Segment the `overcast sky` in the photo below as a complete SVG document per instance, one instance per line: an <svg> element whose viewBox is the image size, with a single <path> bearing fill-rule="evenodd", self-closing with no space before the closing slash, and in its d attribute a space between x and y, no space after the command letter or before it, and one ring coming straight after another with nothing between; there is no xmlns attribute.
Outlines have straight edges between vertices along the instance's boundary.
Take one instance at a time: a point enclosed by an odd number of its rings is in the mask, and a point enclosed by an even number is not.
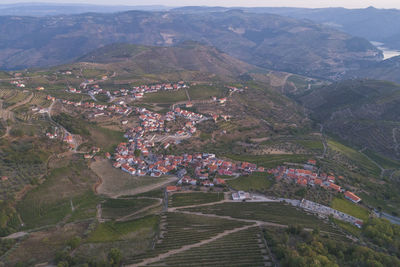
<svg viewBox="0 0 400 267"><path fill-rule="evenodd" d="M262 6L280 6L303 7L335 7L358 8L373 6L379 8L396 8L400 9L400 0L195 0L197 1L189 0L111 0L43 0L0 0L0 3L4 4L24 2L40 2L63 3L85 3L107 5L156 5L179 6L201 5L214 6L247 6L251 7Z"/></svg>

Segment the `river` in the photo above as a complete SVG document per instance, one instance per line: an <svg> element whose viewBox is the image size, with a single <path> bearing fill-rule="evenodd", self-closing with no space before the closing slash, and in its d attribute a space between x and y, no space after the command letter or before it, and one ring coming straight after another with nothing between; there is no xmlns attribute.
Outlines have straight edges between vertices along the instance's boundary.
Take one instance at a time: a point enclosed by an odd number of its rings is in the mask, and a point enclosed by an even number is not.
<svg viewBox="0 0 400 267"><path fill-rule="evenodd" d="M400 56L400 50L391 49L386 47L384 43L373 41L371 41L372 44L382 51L384 56L384 60L397 56Z"/></svg>

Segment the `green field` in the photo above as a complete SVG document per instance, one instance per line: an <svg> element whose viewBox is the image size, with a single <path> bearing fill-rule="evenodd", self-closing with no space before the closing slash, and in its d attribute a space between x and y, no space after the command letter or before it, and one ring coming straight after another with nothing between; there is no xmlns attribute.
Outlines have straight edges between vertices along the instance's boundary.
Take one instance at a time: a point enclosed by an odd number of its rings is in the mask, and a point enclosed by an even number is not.
<svg viewBox="0 0 400 267"><path fill-rule="evenodd" d="M400 162L395 160L390 159L380 155L372 151L367 149L364 153L373 160L379 164L385 169L400 169Z"/></svg>
<svg viewBox="0 0 400 267"><path fill-rule="evenodd" d="M268 168L272 168L281 165L285 162L296 163L303 163L307 162L308 159L312 158L312 155L291 154L287 155L264 155L260 156L250 155L239 155L229 154L225 156L233 160L239 161L243 161L257 164L258 166L262 166Z"/></svg>
<svg viewBox="0 0 400 267"><path fill-rule="evenodd" d="M348 214L357 218L361 219L365 222L369 217L369 211L366 209L345 199L335 198L332 202L331 207L335 209Z"/></svg>
<svg viewBox="0 0 400 267"><path fill-rule="evenodd" d="M94 218L96 214L96 205L100 198L92 192L92 185L96 182L96 178L82 161L73 161L66 166L54 169L52 171L41 186L30 191L17 205L17 209L21 216L26 228L30 229L36 227L55 224L65 219L69 221L79 219Z"/></svg>
<svg viewBox="0 0 400 267"><path fill-rule="evenodd" d="M269 189L272 185L274 181L274 179L269 176L265 173L252 173L251 175L247 176L242 176L238 178L231 180L227 180L227 184L231 187L237 190L250 191L264 191Z"/></svg>
<svg viewBox="0 0 400 267"><path fill-rule="evenodd" d="M225 96L228 89L220 86L199 85L194 85L196 86L191 86L188 90L191 100L200 100L209 99L213 96L220 98Z"/></svg>
<svg viewBox="0 0 400 267"><path fill-rule="evenodd" d="M188 101L187 96L185 90L180 90L171 92L165 91L160 91L158 92L145 94L145 97L143 98L143 102L148 103L167 103L171 104L182 101Z"/></svg>
<svg viewBox="0 0 400 267"><path fill-rule="evenodd" d="M306 149L321 151L324 149L322 141L318 140L299 140L295 142L299 144L302 146Z"/></svg>
<svg viewBox="0 0 400 267"><path fill-rule="evenodd" d="M179 207L192 205L216 202L224 199L224 193L212 193L196 192L194 193L174 193L169 200L168 204L172 207Z"/></svg>
<svg viewBox="0 0 400 267"><path fill-rule="evenodd" d="M135 199L107 199L102 205L102 217L106 219L116 219L139 211L142 209L155 204L159 202L154 199L143 199L137 198Z"/></svg>
<svg viewBox="0 0 400 267"><path fill-rule="evenodd" d="M90 137L90 143L103 149L111 153L114 151L115 145L125 141L124 134L123 132L113 130L96 125L92 125L89 127Z"/></svg>
<svg viewBox="0 0 400 267"><path fill-rule="evenodd" d="M86 241L87 243L106 242L110 242L124 240L128 239L136 235L145 235L153 233L158 228L159 216L153 215L131 221L123 222L108 222L99 224L97 228L91 233Z"/></svg>
<svg viewBox="0 0 400 267"><path fill-rule="evenodd" d="M336 224L354 236L358 236L357 237L361 235L361 229L360 229L353 225L347 222L342 221L337 219L333 219L335 223Z"/></svg>
<svg viewBox="0 0 400 267"><path fill-rule="evenodd" d="M165 260L149 265L150 266L222 266L246 267L250 266L255 267L260 266L267 266L264 264L271 264L269 256L265 250L264 252L265 246L260 238L262 236L259 228L256 227L234 233L205 245L195 248L189 250L166 258Z"/></svg>

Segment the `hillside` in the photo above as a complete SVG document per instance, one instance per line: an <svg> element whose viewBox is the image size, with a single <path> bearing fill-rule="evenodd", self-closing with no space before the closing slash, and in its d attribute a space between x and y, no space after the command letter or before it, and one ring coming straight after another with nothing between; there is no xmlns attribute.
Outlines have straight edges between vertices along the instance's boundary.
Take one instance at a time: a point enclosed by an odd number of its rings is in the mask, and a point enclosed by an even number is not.
<svg viewBox="0 0 400 267"><path fill-rule="evenodd" d="M105 13L119 12L131 10L156 11L163 10L167 10L170 8L163 6L158 6L154 5L146 6L131 6L123 5L119 6L103 5L79 4L67 3L37 3L33 2L29 3L22 3L8 4L4 4L0 3L0 16L46 16L55 15L78 14L86 13L90 12Z"/></svg>
<svg viewBox="0 0 400 267"><path fill-rule="evenodd" d="M353 77L364 78L384 80L400 83L400 55L383 61L372 64L369 66L356 71L349 72L346 77Z"/></svg>
<svg viewBox="0 0 400 267"><path fill-rule="evenodd" d="M173 12L150 12L134 11L111 14L90 13L78 15L65 15L42 17L0 16L0 34L4 37L0 42L0 69L19 69L29 67L41 67L67 63L88 53L92 50L111 43L127 43L163 46L172 46L187 40L197 41L214 46L224 52L248 63L267 68L315 76L333 77L348 70L357 69L368 62L381 59L380 52L365 39L354 37L336 30L307 21L266 14L256 14L234 10L225 12L200 13L196 14Z"/></svg>
<svg viewBox="0 0 400 267"><path fill-rule="evenodd" d="M186 72L207 73L211 75L217 75L221 77L235 77L252 71L261 70L260 68L251 65L234 58L224 53L213 47L205 46L195 42L186 42L174 47L165 47L143 46L128 44L115 44L106 46L98 49L78 59L77 62L83 62L92 63L99 68L111 69L120 73L125 73L130 75L145 74L161 74L181 72Z"/></svg>
<svg viewBox="0 0 400 267"><path fill-rule="evenodd" d="M351 80L330 85L314 91L307 95L301 97L300 101L313 112L312 116L324 125L326 130L362 148L368 148L394 158L399 158L400 154L398 148L399 129L400 99L400 86L390 82L370 80Z"/></svg>
<svg viewBox="0 0 400 267"><path fill-rule="evenodd" d="M399 266L399 228L377 218L368 218L372 209L382 210L394 219L400 212L399 162L381 157L368 149L361 152L330 137L310 120L304 107L284 95L297 96L314 90L327 82L294 74L261 69L231 57L218 49L191 41L169 47L161 47L125 44L115 44L104 46L76 59L73 63L50 68L11 72L0 72L0 184L0 237L9 237L0 241L0 266L286 266L287 262L303 262L305 267L314 264L318 258L323 266L365 266L370 259L385 266ZM362 106L376 105L383 109L389 104L393 108L379 122L395 121L399 110L393 100L399 88L391 83L365 81L365 86L336 85L340 95L330 94L336 87L322 87L320 97L309 94L310 105L321 116L355 103ZM350 203L337 188L350 191L362 198L361 204ZM359 218L367 226L359 230ZM281 202L271 201L271 197L288 200ZM325 206L319 206L301 199L306 199Z"/></svg>
<svg viewBox="0 0 400 267"><path fill-rule="evenodd" d="M363 9L327 8L312 9L302 8L255 8L245 9L251 12L260 12L271 13L301 19L308 19L318 23L325 24L355 36L363 37L371 41L378 41L386 44L386 46L397 49L400 47L400 30L398 26L400 22L400 10L392 9L379 9L370 7Z"/></svg>

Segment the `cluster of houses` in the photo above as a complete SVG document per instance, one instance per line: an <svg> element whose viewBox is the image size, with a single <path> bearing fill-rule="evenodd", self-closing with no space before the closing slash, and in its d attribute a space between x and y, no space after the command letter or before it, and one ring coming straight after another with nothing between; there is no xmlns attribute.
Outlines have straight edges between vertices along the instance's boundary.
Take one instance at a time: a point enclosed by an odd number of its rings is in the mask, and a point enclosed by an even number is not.
<svg viewBox="0 0 400 267"><path fill-rule="evenodd" d="M138 142L123 143L119 144L114 155L115 162L113 166L131 174L141 176L148 175L156 177L185 169L184 173L186 174L186 168L194 169L195 177L199 180L192 179L187 176L181 178L180 184L201 184L205 186L214 186L214 184L224 184L223 179L213 179L217 175L227 175L231 176L249 174L255 171L264 171L264 168L259 168L254 164L243 162L236 163L216 158L214 154L203 153L189 154L185 154L181 156L167 155L151 155L142 151L141 156L136 153L136 149L142 149L153 144Z"/></svg>
<svg viewBox="0 0 400 267"><path fill-rule="evenodd" d="M124 88L110 92L105 90L101 89L99 85L96 84L90 87L88 93L92 95L103 94L107 94L109 98L118 97L131 96L135 99L139 99L143 98L145 93L152 93L160 91L167 91L178 90L184 88L189 88L183 81L176 83L167 83L151 85L146 85L136 86L131 89L124 89ZM94 82L94 80L89 80L81 83L81 88L86 89L89 84ZM73 92L69 91L73 93L78 93L78 91Z"/></svg>
<svg viewBox="0 0 400 267"><path fill-rule="evenodd" d="M62 99L63 100L59 100L64 104L76 107L76 108L80 108L92 110L92 111L89 115L89 117L94 118L101 117L99 116L116 115L128 115L132 112L132 108L124 106L122 106L114 104L111 105L97 104L93 102L76 102L68 100ZM49 95L48 94L47 99L55 102L56 98Z"/></svg>
<svg viewBox="0 0 400 267"><path fill-rule="evenodd" d="M309 160L307 165L306 163L303 169L299 168L289 168L285 166L279 166L276 168L268 170L268 173L273 174L277 180L284 179L292 180L298 184L304 186L318 186L322 187L326 189L330 189L336 192L344 193L345 197L355 203L361 202L361 199L353 193L345 190L340 186L336 184L336 177L332 174L320 173L319 175L316 171L315 160ZM343 179L345 178L339 175L338 179Z"/></svg>
<svg viewBox="0 0 400 267"><path fill-rule="evenodd" d="M34 111L36 114L36 112L40 114L43 114L48 112L48 109L46 108L35 106L34 105L31 109L33 113Z"/></svg>
<svg viewBox="0 0 400 267"><path fill-rule="evenodd" d="M235 201L243 201L247 199L250 199L251 197L249 193L247 192L241 191L236 192L232 193L232 199Z"/></svg>
<svg viewBox="0 0 400 267"><path fill-rule="evenodd" d="M69 134L66 134L64 137L63 141L67 143L71 149L74 149L75 148L73 136Z"/></svg>
<svg viewBox="0 0 400 267"><path fill-rule="evenodd" d="M19 88L25 88L26 86L23 81L19 80L14 80L9 83L13 85L14 85Z"/></svg>
<svg viewBox="0 0 400 267"><path fill-rule="evenodd" d="M67 91L67 92L79 94L83 92L81 90L77 90L77 89L73 87L69 87Z"/></svg>
<svg viewBox="0 0 400 267"><path fill-rule="evenodd" d="M172 84L171 83L167 83L151 85L145 85L134 87L130 90L126 90L122 89L124 91L114 91L113 94L116 95L120 95L125 96L129 94L133 96L135 99L139 99L143 97L145 93L152 93L160 91L164 91L179 90L183 88L188 88L188 86L182 81L180 81L180 82Z"/></svg>
<svg viewBox="0 0 400 267"><path fill-rule="evenodd" d="M224 105L227 101L227 97L222 98L218 99L217 97L213 96L212 99L213 101L218 103L222 105Z"/></svg>
<svg viewBox="0 0 400 267"><path fill-rule="evenodd" d="M48 132L46 133L46 137L48 137L50 139L56 139L58 136L57 132L55 130L54 133Z"/></svg>
<svg viewBox="0 0 400 267"><path fill-rule="evenodd" d="M90 152L85 154L84 153L84 158L87 159L91 159L97 154L95 153L99 153L101 149L98 147L92 147Z"/></svg>
<svg viewBox="0 0 400 267"><path fill-rule="evenodd" d="M138 140L142 140L145 134L151 132L170 132L170 129L165 127L165 121L175 121L178 116L182 117L188 120L182 129L175 134L178 136L183 136L193 134L197 131L195 125L205 119L207 119L203 115L188 111L177 108L173 111L167 112L165 116L155 112L150 111L145 108L136 108L135 110L138 115L139 113L140 125L139 127L129 129L125 135L131 142L135 142ZM167 143L163 145L165 149L170 145Z"/></svg>

